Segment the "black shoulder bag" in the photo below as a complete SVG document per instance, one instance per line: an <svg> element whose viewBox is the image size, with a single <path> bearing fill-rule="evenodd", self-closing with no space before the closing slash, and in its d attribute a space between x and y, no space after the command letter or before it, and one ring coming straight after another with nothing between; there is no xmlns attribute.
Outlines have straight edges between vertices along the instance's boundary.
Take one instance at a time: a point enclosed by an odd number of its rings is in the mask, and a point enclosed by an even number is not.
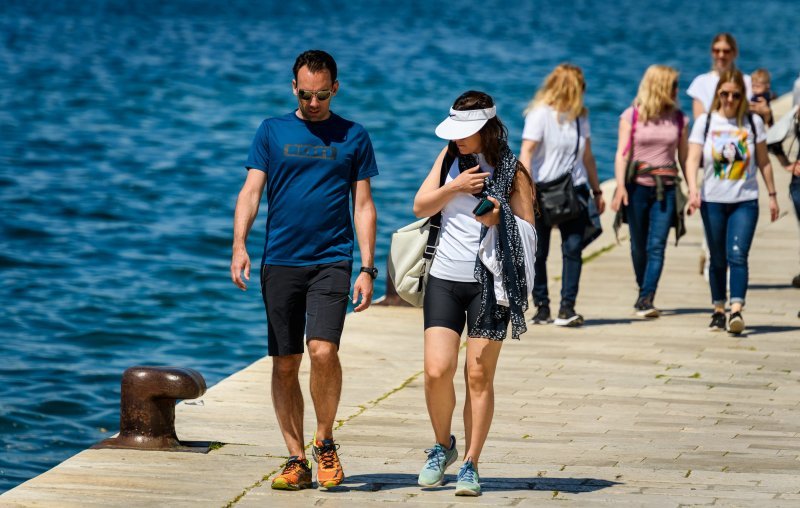
<svg viewBox="0 0 800 508"><path fill-rule="evenodd" d="M565 174L549 182L536 183L536 190L544 222L551 227L574 219L580 216L584 210L584 206L578 198L573 184L572 173L577 164L580 138L580 119L576 117L576 128L577 138L572 165L568 169Z"/></svg>

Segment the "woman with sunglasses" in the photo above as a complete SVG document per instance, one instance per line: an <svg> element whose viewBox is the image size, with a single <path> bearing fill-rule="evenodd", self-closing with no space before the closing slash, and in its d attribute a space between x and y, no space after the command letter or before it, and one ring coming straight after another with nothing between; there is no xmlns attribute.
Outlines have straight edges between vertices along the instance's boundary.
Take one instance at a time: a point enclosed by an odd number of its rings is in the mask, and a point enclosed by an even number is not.
<svg viewBox="0 0 800 508"><path fill-rule="evenodd" d="M710 71L696 77L692 82L687 90L687 94L692 98L692 109L693 117L696 121L701 114L708 112L714 98L714 94L720 73L736 68L735 61L738 56L738 45L732 34L723 32L716 34L711 43L711 50L712 66ZM707 240L704 236L700 258L701 272L708 281L709 259ZM748 97L752 97L751 77L745 74L744 79Z"/></svg>
<svg viewBox="0 0 800 508"><path fill-rule="evenodd" d="M599 213L603 213L605 205L599 185L595 158L592 153L588 112L584 105L585 83L583 73L579 67L567 63L559 65L549 74L524 111L526 115L521 148L520 161L530 170L532 178L537 186L558 181L570 174L572 183L579 200L588 205L592 193ZM561 234L562 260L562 285L560 307L554 325L572 327L583 325L583 317L575 311L582 265L582 251L585 245L584 238L589 221L589 214L583 213L576 217L557 224ZM551 230L555 226L544 219L536 222L537 241L535 279L532 295L537 310L531 321L534 325L552 323L546 266L550 245Z"/></svg>
<svg viewBox="0 0 800 508"><path fill-rule="evenodd" d="M618 220L626 219L629 225L631 253L639 295L634 307L638 317L655 318L660 315L654 304L655 293L662 272L666 244L670 227L676 226L676 239L682 228L678 227L684 211L677 205L678 165L684 169L688 147L687 119L677 105L678 73L674 68L662 65L652 65L646 70L632 105L621 114L619 125L618 146L615 161L616 192L611 206L614 211L623 211Z"/></svg>
<svg viewBox="0 0 800 508"><path fill-rule="evenodd" d="M739 70L721 72L709 114L702 114L694 124L689 140L686 177L690 193L689 212L700 209L710 253L709 279L713 308L710 331L726 330L725 304L727 297L726 271L730 270L730 315L727 321L727 331L737 335L746 328L742 315L748 283L748 256L755 231L759 212L758 205L759 188L756 176L756 167L760 168L769 196L770 219L775 222L779 212L772 169L768 156L763 122L760 117L749 112L744 78ZM703 171L702 195L698 194L697 170L702 167Z"/></svg>
<svg viewBox="0 0 800 508"><path fill-rule="evenodd" d="M456 402L453 379L456 372L462 331L467 325L466 358L464 369L466 392L464 409L465 447L464 462L458 473L455 495L478 496L481 490L478 472L478 461L491 424L494 406L493 380L501 347L510 321L512 338L517 339L525 330L524 312L527 308L527 271L534 244L532 184L524 168L508 148L506 128L497 116L493 98L482 92L468 91L456 99L447 118L436 128L436 135L450 141L438 157L415 197L414 212L417 217L430 217L441 214L441 227L438 246L431 267L424 296L424 362L426 403L434 432L435 442L419 475L419 486L432 487L443 484L445 469L457 460L456 439L451 433L451 421ZM487 254L500 262L501 267L487 259ZM499 283L503 291L497 293Z"/></svg>
<svg viewBox="0 0 800 508"><path fill-rule="evenodd" d="M721 73L736 69L735 61L739 54L736 39L729 33L719 33L713 38L711 46L712 67L710 71L696 77L692 82L687 90L687 94L692 98L692 111L695 120L703 113L708 112L715 97L714 92ZM750 75L745 75L744 80L747 96L752 97L752 87Z"/></svg>

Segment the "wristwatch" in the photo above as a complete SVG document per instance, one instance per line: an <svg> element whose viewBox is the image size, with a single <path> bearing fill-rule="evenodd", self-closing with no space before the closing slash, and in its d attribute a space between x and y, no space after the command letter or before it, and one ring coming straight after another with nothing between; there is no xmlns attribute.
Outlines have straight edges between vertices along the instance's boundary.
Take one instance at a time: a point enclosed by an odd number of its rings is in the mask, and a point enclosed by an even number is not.
<svg viewBox="0 0 800 508"><path fill-rule="evenodd" d="M368 273L373 280L377 278L378 274L378 269L374 267L360 267L360 272Z"/></svg>

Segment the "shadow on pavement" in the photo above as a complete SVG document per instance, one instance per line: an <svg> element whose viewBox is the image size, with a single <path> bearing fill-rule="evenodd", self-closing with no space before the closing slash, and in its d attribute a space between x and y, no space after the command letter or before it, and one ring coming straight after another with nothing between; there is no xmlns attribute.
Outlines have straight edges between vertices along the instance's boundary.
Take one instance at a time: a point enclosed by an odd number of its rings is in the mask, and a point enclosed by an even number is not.
<svg viewBox="0 0 800 508"><path fill-rule="evenodd" d="M589 318L585 320L585 326L612 325L619 325L630 324L636 322L644 322L649 320L646 318L633 316L628 318L619 318L597 319ZM711 315L712 311L710 308L677 308L673 309L667 308L659 308L660 315L663 317L683 315L694 314L706 314Z"/></svg>
<svg viewBox="0 0 800 508"><path fill-rule="evenodd" d="M750 290L797 290L798 288L793 287L790 282L782 284L748 284L747 289Z"/></svg>
<svg viewBox="0 0 800 508"><path fill-rule="evenodd" d="M624 318L602 319L595 319L589 318L584 321L584 326L617 325L628 324L639 321L644 321L644 318L633 317L631 318Z"/></svg>
<svg viewBox="0 0 800 508"><path fill-rule="evenodd" d="M528 490L555 491L574 494L595 491L621 484L621 482L592 478L556 478L542 477L520 478L494 477L481 477L481 484L483 492L496 491L524 491ZM335 491L352 491L373 492L412 487L418 488L423 492L427 491L454 490L456 482L456 474L446 475L447 482L444 486L423 489L417 485L418 476L414 474L369 474L350 476L346 478L344 484Z"/></svg>
<svg viewBox="0 0 800 508"><path fill-rule="evenodd" d="M710 317L713 311L713 310L709 304L709 307L697 308L686 308L664 309L660 309L662 316L681 315L696 314L706 314Z"/></svg>
<svg viewBox="0 0 800 508"><path fill-rule="evenodd" d="M768 325L760 325L750 326L748 325L744 332L739 337L747 337L757 335L773 333L782 333L789 332L800 333L800 326L790 326Z"/></svg>

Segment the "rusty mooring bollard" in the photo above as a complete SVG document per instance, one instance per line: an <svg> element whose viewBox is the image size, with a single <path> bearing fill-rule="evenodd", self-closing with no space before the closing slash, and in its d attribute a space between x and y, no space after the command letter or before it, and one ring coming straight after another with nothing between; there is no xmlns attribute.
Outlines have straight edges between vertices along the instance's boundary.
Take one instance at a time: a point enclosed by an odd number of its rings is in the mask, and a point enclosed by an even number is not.
<svg viewBox="0 0 800 508"><path fill-rule="evenodd" d="M123 374L121 386L120 415L120 431L117 437L106 439L92 448L118 448L165 451L192 451L191 446L202 446L208 443L182 443L178 440L174 426L176 399L192 399L202 396L206 390L205 380L199 372L193 369L174 367L157 367L135 366L127 369Z"/></svg>

